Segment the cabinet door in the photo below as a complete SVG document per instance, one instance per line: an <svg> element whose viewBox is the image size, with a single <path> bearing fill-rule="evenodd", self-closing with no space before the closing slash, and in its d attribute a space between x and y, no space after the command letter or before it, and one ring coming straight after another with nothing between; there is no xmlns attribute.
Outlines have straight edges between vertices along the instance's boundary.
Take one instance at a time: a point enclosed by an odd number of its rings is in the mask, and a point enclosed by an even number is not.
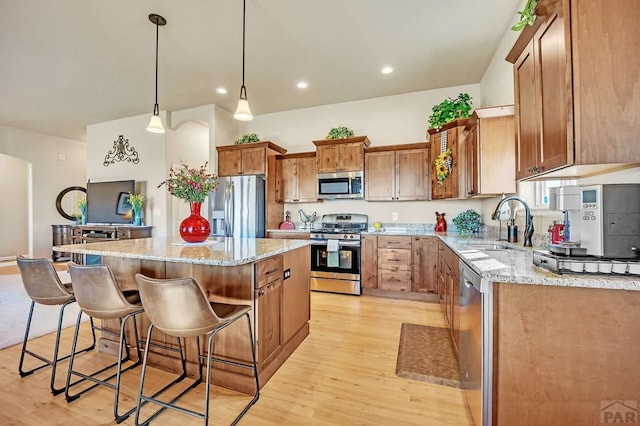
<svg viewBox="0 0 640 426"><path fill-rule="evenodd" d="M281 278L272 282L261 288L256 290L258 331L257 335L258 351L258 362L261 363L265 361L279 349L281 342L281 330L280 325L282 280Z"/></svg>
<svg viewBox="0 0 640 426"><path fill-rule="evenodd" d="M363 288L377 288L378 283L377 272L378 267L377 260L377 236L373 235L361 235L361 284Z"/></svg>
<svg viewBox="0 0 640 426"><path fill-rule="evenodd" d="M414 237L412 250L413 252L412 267L413 271L412 282L412 291L421 293L428 292L437 292L437 259L438 255L437 244L438 240L433 237Z"/></svg>
<svg viewBox="0 0 640 426"><path fill-rule="evenodd" d="M447 147L451 151L452 161L451 170L447 178L440 182L437 179L437 174L432 160L431 162L432 181L431 186L432 193L431 199L437 199L458 198L458 181L459 167L464 166L460 161L458 147L458 131L456 127L448 130L433 134L430 138L431 146L431 158L434 160L441 154L442 138L446 132Z"/></svg>
<svg viewBox="0 0 640 426"><path fill-rule="evenodd" d="M397 150L395 155L396 159L395 174L396 172L396 200L424 200L428 199L428 171L429 153L427 149Z"/></svg>
<svg viewBox="0 0 640 426"><path fill-rule="evenodd" d="M474 126L469 131L465 139L467 168L465 188L467 197L473 196L479 194L479 182L480 178L479 171L478 133L478 127Z"/></svg>
<svg viewBox="0 0 640 426"><path fill-rule="evenodd" d="M362 143L347 143L345 144L337 145L338 148L337 153L337 171L356 171L363 170L364 152L364 148Z"/></svg>
<svg viewBox="0 0 640 426"><path fill-rule="evenodd" d="M232 176L241 174L242 170L242 155L241 150L227 150L223 151L218 151L218 176Z"/></svg>
<svg viewBox="0 0 640 426"><path fill-rule="evenodd" d="M279 182L277 186L277 201L282 202L293 202L297 200L298 196L297 188L298 186L298 164L296 159L278 159L276 164L277 174Z"/></svg>
<svg viewBox="0 0 640 426"><path fill-rule="evenodd" d="M250 175L257 174L266 174L266 152L265 148L260 147L258 148L244 148L240 150L242 154L242 169L241 173Z"/></svg>
<svg viewBox="0 0 640 426"><path fill-rule="evenodd" d="M537 109L535 71L533 43L532 41L523 52L514 66L515 101L516 109L516 129L517 133L516 152L516 179L525 178L535 173L538 160L537 156L539 143L539 134L538 125L539 121Z"/></svg>
<svg viewBox="0 0 640 426"><path fill-rule="evenodd" d="M298 200L301 202L317 202L317 166L315 157L310 157L308 158L301 158L297 159L297 182Z"/></svg>
<svg viewBox="0 0 640 426"><path fill-rule="evenodd" d="M396 177L395 166L395 151L383 151L381 152L369 152L365 154L365 199L370 201L379 200L394 200L396 196L395 189L395 181Z"/></svg>
<svg viewBox="0 0 640 426"><path fill-rule="evenodd" d="M310 248L306 247L305 249L284 253L284 269L290 271L290 276L283 280L282 289L282 343L284 344L290 340L310 319Z"/></svg>
<svg viewBox="0 0 640 426"><path fill-rule="evenodd" d="M571 163L573 163L573 139L567 140L567 125L570 120L570 127L574 126L569 116L567 108L572 98L571 85L571 78L568 72L570 60L567 56L569 49L565 35L565 20L562 14L562 10L558 10L539 31L534 40L535 44L534 48L538 64L536 77L538 84L538 95L541 100L540 111L540 126L541 130L537 172L549 171L568 164L567 151L570 145L571 155Z"/></svg>
<svg viewBox="0 0 640 426"><path fill-rule="evenodd" d="M316 150L317 162L317 172L319 173L336 172L338 166L336 160L336 145L328 145L324 146L318 146Z"/></svg>

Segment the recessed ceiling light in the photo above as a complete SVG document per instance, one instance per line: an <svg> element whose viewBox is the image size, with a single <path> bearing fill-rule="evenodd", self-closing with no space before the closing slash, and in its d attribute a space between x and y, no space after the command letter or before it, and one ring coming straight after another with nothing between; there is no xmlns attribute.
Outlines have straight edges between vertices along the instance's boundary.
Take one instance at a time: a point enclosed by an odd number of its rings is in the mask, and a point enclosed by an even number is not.
<svg viewBox="0 0 640 426"><path fill-rule="evenodd" d="M227 89L223 87L220 87L216 89L216 92L220 94L226 94L228 93Z"/></svg>
<svg viewBox="0 0 640 426"><path fill-rule="evenodd" d="M393 72L393 68L389 66L386 66L380 71L384 74L389 74Z"/></svg>
<svg viewBox="0 0 640 426"><path fill-rule="evenodd" d="M297 83L297 87L300 89L304 89L308 87L308 83L303 81L301 81Z"/></svg>

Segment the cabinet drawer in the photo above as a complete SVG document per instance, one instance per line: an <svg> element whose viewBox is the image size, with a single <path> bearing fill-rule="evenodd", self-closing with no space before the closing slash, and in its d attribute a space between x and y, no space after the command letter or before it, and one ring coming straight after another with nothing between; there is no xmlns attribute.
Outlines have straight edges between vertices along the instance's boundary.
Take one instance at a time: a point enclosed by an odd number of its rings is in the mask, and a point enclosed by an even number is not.
<svg viewBox="0 0 640 426"><path fill-rule="evenodd" d="M256 266L256 288L260 288L267 284L273 282L274 280L282 278L283 270L283 256L275 256L277 257L270 258L257 263Z"/></svg>
<svg viewBox="0 0 640 426"><path fill-rule="evenodd" d="M382 248L405 249L410 250L412 246L411 243L411 236L378 236L378 248Z"/></svg>
<svg viewBox="0 0 640 426"><path fill-rule="evenodd" d="M411 270L411 250L383 249L378 249L378 266L380 269L403 270Z"/></svg>
<svg viewBox="0 0 640 426"><path fill-rule="evenodd" d="M401 291L410 291L411 287L411 271L384 271L379 271L379 278L378 287L379 289Z"/></svg>

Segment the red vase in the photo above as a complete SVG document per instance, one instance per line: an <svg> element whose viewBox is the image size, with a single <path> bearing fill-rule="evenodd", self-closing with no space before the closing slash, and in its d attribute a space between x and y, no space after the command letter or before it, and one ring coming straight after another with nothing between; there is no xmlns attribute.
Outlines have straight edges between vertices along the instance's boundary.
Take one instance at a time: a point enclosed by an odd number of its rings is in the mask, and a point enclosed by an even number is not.
<svg viewBox="0 0 640 426"><path fill-rule="evenodd" d="M201 202L190 202L191 215L182 221L180 227L180 235L184 241L193 243L206 241L210 234L210 225L207 219L200 215L201 207Z"/></svg>

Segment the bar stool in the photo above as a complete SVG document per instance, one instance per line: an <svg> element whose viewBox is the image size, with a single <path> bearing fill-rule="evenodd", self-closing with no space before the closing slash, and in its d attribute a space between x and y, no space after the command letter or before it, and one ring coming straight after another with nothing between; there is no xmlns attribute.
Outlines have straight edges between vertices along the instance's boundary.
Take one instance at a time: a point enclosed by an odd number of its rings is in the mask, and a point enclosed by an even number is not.
<svg viewBox="0 0 640 426"><path fill-rule="evenodd" d="M71 354L59 358L59 346L64 313L65 308L76 301L73 292L71 283L62 283L55 269L50 261L44 258L29 259L21 255L16 258L25 290L32 301L29 312L22 347L18 370L21 377L25 377L39 370L48 366L52 367L50 387L53 396L62 393L65 388L55 388L55 380L58 363L69 358ZM52 306L59 305L58 322L56 332L56 336L53 354L53 358L49 359L28 349L27 345L35 303ZM43 362L36 367L25 371L23 367L25 355L29 355ZM77 353L89 351L95 347L96 339L92 321L91 323L92 335L93 340L91 345L78 351Z"/></svg>
<svg viewBox="0 0 640 426"><path fill-rule="evenodd" d="M150 339L152 330L156 328L167 334L181 338L196 337L199 363L199 376L192 385L180 393L167 403L143 394L149 350L145 351L138 396L135 424L140 425L139 417L141 404L145 402L152 402L163 407L141 424L146 425L168 408L203 419L205 425L208 425L209 415L209 401L212 361L220 362L238 367L252 369L255 380L255 392L252 398L231 424L235 425L258 399L260 390L254 342L250 316L251 306L210 302L197 281L192 278L164 279L155 279L136 273L136 279L143 306L151 323L147 335L147 343ZM213 345L216 334L243 316L247 319L252 358L252 364L247 364L213 357ZM198 412L176 405L176 401L188 391L202 383L202 363L206 358L206 370L204 412ZM207 336L207 356L202 354L198 336Z"/></svg>
<svg viewBox="0 0 640 426"><path fill-rule="evenodd" d="M119 414L118 409L119 405L121 374L139 365L142 360L137 328L136 316L144 312L137 290L121 291L110 268L105 265L80 265L70 262L69 267L75 296L80 309L77 318L65 389L65 397L68 402L72 402L83 394L99 385L105 386L115 391L113 412L115 420L119 423L127 419L136 408L132 408L123 414ZM89 374L74 370L75 357L73 353L76 347L81 318L83 313L97 319L104 320L118 319L120 324L119 334L101 327L95 327L104 333L118 337L118 361ZM137 359L124 369L122 363L129 360L128 350L123 352L123 348L129 348L125 333L125 325L130 318L133 322ZM94 384L72 395L69 391L71 387L86 380ZM103 379L98 379L97 376L113 368L116 367L116 372ZM81 378L71 383L73 375ZM109 381L116 376L115 385Z"/></svg>

